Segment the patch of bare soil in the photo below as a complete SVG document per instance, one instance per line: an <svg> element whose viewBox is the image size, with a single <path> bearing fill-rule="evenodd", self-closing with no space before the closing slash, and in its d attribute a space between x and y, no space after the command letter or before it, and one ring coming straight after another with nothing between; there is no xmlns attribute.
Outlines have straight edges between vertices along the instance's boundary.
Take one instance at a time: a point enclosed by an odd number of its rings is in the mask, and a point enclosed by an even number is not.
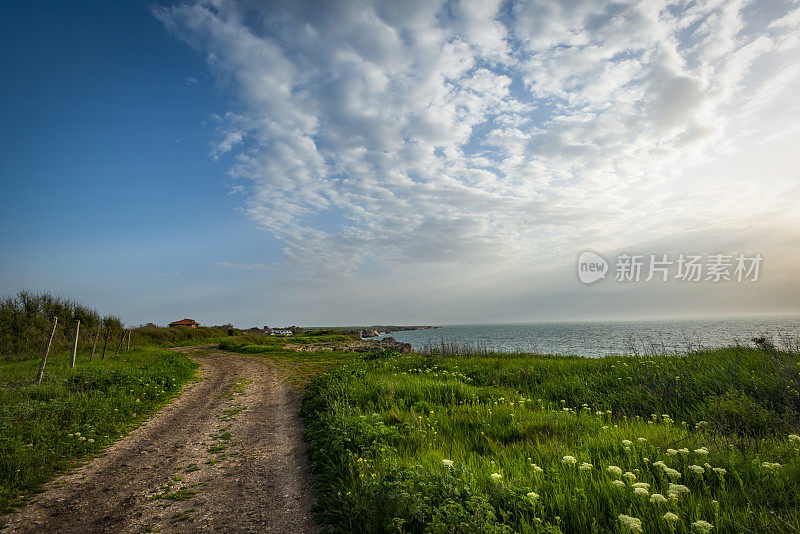
<svg viewBox="0 0 800 534"><path fill-rule="evenodd" d="M303 533L320 531L312 520L313 484L299 412L299 398L268 360L222 352L210 347L180 348L200 363L200 378L186 387L180 397L86 465L55 479L27 506L1 519L8 525L2 532L115 533L150 532L243 532Z"/></svg>

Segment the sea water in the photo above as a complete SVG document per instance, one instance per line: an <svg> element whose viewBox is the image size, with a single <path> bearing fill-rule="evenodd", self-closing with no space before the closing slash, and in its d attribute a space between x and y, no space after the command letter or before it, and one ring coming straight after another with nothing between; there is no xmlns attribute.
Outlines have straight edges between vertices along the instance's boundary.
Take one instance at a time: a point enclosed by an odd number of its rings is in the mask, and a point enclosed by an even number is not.
<svg viewBox="0 0 800 534"><path fill-rule="evenodd" d="M543 322L518 324L447 325L440 328L392 332L381 337L391 336L400 341L409 343L418 351L447 342L490 351L561 354L597 357L614 354L675 354L705 348L714 348L738 344L752 345L751 338L765 337L780 347L789 344L795 350L800 342L800 315L785 315L715 319L567 322Z"/></svg>

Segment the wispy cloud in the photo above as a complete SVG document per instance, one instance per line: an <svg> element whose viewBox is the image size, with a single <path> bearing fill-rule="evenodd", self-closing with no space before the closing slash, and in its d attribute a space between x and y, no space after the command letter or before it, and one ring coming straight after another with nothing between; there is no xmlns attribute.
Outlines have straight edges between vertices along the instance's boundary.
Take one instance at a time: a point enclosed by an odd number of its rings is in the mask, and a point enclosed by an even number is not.
<svg viewBox="0 0 800 534"><path fill-rule="evenodd" d="M254 270L263 270L271 268L269 265L261 263L242 263L222 262L218 262L216 265L221 268L225 269L245 271Z"/></svg>
<svg viewBox="0 0 800 534"><path fill-rule="evenodd" d="M372 265L509 264L560 257L586 244L613 247L683 231L725 225L734 209L740 217L759 218L775 201L785 200L786 183L762 177L756 192L763 202L747 202L754 192L694 200L693 193L724 184L725 177L689 173L689 169L770 134L786 117L767 110L799 89L795 66L800 56L798 11L790 3L715 2L502 2L498 1L272 2L266 4L217 0L154 9L157 17L178 36L205 53L211 70L234 88L242 108L225 116L212 155L233 154L234 190L247 192L244 208L251 218L285 242L288 264L329 276ZM265 265L222 263L223 268L260 269Z"/></svg>

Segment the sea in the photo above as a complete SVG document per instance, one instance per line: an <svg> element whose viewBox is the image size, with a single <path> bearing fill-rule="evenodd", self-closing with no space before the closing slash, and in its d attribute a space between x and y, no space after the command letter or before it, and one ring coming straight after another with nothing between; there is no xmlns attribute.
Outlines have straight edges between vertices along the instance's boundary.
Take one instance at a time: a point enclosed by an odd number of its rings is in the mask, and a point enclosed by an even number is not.
<svg viewBox="0 0 800 534"><path fill-rule="evenodd" d="M586 357L600 357L608 355L651 354L679 354L701 349L729 346L739 344L753 346L752 338L766 338L778 347L796 350L800 347L800 315L783 315L704 319L562 322L541 322L518 324L481 324L447 325L436 328L393 332L380 335L411 344L416 351L427 351L444 343L481 351L576 355Z"/></svg>

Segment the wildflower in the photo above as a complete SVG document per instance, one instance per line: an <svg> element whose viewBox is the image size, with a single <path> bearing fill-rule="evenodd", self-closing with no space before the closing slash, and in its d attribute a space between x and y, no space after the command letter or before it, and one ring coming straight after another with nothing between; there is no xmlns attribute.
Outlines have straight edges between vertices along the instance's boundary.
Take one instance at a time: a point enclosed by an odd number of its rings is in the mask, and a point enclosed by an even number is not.
<svg viewBox="0 0 800 534"><path fill-rule="evenodd" d="M669 456L674 456L678 454L678 451L670 448L666 450L666 454Z"/></svg>
<svg viewBox="0 0 800 534"><path fill-rule="evenodd" d="M777 469L781 467L781 464L779 463L764 462L763 461L762 466L768 469L773 470Z"/></svg>
<svg viewBox="0 0 800 534"><path fill-rule="evenodd" d="M643 488L649 490L650 488L650 484L643 482L637 482L632 485L633 488Z"/></svg>
<svg viewBox="0 0 800 534"><path fill-rule="evenodd" d="M499 481L502 477L503 476L498 473L492 473L490 476L491 479L495 482L499 482Z"/></svg>
<svg viewBox="0 0 800 534"><path fill-rule="evenodd" d="M658 462L654 462L653 465L655 467L659 467L663 469L667 467L665 463L662 461L656 461Z"/></svg>
<svg viewBox="0 0 800 534"><path fill-rule="evenodd" d="M579 467L580 470L591 470L593 467L593 465L589 463L585 462L583 462Z"/></svg>
<svg viewBox="0 0 800 534"><path fill-rule="evenodd" d="M562 463L567 464L573 464L577 463L577 461L575 457L567 455L563 457L562 462Z"/></svg>
<svg viewBox="0 0 800 534"><path fill-rule="evenodd" d="M691 524L692 529L700 534L708 534L712 530L713 526L709 523L703 520L699 520L692 523Z"/></svg>
<svg viewBox="0 0 800 534"><path fill-rule="evenodd" d="M708 451L709 452L706 447L700 447L702 448L695 449L694 452L701 455L708 455Z"/></svg>
<svg viewBox="0 0 800 534"><path fill-rule="evenodd" d="M727 471L723 468L715 467L717 468L713 468L712 470L719 475L722 476L726 475Z"/></svg>
<svg viewBox="0 0 800 534"><path fill-rule="evenodd" d="M534 471L538 473L543 472L543 469L536 464L531 464L531 468L532 467Z"/></svg>
<svg viewBox="0 0 800 534"><path fill-rule="evenodd" d="M534 501L538 499L539 497L540 496L536 493L534 492L530 492L526 494L528 498Z"/></svg>
<svg viewBox="0 0 800 534"><path fill-rule="evenodd" d="M705 471L703 467L698 465L691 465L690 464L689 469L695 473L695 474L702 475Z"/></svg>
<svg viewBox="0 0 800 534"><path fill-rule="evenodd" d="M643 437L639 437L638 439L637 437L637 441L641 443L643 443L647 441L647 439Z"/></svg>
<svg viewBox="0 0 800 534"><path fill-rule="evenodd" d="M666 512L663 517L667 522L674 523L678 521L679 517L675 514L671 512Z"/></svg>
<svg viewBox="0 0 800 534"><path fill-rule="evenodd" d="M625 446L629 446L633 443L631 442L633 441L625 439L627 440L622 440L622 444Z"/></svg>
<svg viewBox="0 0 800 534"><path fill-rule="evenodd" d="M625 528L631 532L638 533L643 533L642 524L640 519L622 514L621 513L618 517L619 520Z"/></svg>
<svg viewBox="0 0 800 534"><path fill-rule="evenodd" d="M614 485L618 487L625 487L625 483L623 481L619 480L615 480L611 483Z"/></svg>
<svg viewBox="0 0 800 534"><path fill-rule="evenodd" d="M88 443L94 443L94 439L93 438L89 438L88 441Z"/></svg>
<svg viewBox="0 0 800 534"><path fill-rule="evenodd" d="M796 443L800 443L800 435L792 434L791 433L788 437L789 441Z"/></svg>
<svg viewBox="0 0 800 534"><path fill-rule="evenodd" d="M678 496L684 493L688 493L690 492L689 488L684 485L670 483L669 485L668 492L671 497L673 495Z"/></svg>
<svg viewBox="0 0 800 534"><path fill-rule="evenodd" d="M623 474L623 477L627 478L628 480L632 482L632 481L636 480L636 475L633 473L629 471Z"/></svg>
<svg viewBox="0 0 800 534"><path fill-rule="evenodd" d="M446 467L451 468L453 465L453 461L448 459L443 459L442 461L442 465Z"/></svg>
<svg viewBox="0 0 800 534"><path fill-rule="evenodd" d="M674 469L668 467L664 469L664 471L667 476L672 479L676 479L681 478L681 473Z"/></svg>
<svg viewBox="0 0 800 534"><path fill-rule="evenodd" d="M622 469L617 466L612 465L607 467L606 471L610 474L614 476L621 476L622 472Z"/></svg>
<svg viewBox="0 0 800 534"><path fill-rule="evenodd" d="M682 454L689 454L690 450L689 452L688 448L682 448L677 450L679 451L678 452Z"/></svg>
<svg viewBox="0 0 800 534"><path fill-rule="evenodd" d="M649 459L645 457L642 458L643 462L648 463L649 461Z"/></svg>
<svg viewBox="0 0 800 534"><path fill-rule="evenodd" d="M650 498L650 502L653 504L664 504L668 502L668 500L664 495L657 493L653 493Z"/></svg>
<svg viewBox="0 0 800 534"><path fill-rule="evenodd" d="M608 430L609 428L609 426L607 425L603 425L602 428L604 430Z"/></svg>
<svg viewBox="0 0 800 534"><path fill-rule="evenodd" d="M647 496L649 493L647 489L640 487L638 487L633 489L633 491L634 495L638 495Z"/></svg>

